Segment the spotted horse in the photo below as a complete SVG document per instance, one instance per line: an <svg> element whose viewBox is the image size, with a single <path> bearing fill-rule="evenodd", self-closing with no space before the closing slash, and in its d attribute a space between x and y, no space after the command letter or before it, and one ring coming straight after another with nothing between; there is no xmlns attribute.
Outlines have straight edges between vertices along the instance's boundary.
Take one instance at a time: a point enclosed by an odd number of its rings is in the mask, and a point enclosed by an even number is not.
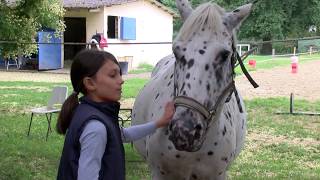
<svg viewBox="0 0 320 180"><path fill-rule="evenodd" d="M159 61L154 70L151 79L141 91L135 100L132 117L132 124L140 124L159 119L163 112L166 102L174 100L176 108L172 121L168 127L159 129L151 135L134 143L137 150L146 160L152 172L152 180L203 180L226 179L226 172L231 163L239 154L244 143L246 131L246 113L243 101L234 84L234 68L237 62L243 67L243 63L239 60L239 56L236 52L234 31L239 27L241 22L248 16L251 10L252 4L248 4L240 7L231 12L227 12L215 3L205 3L193 10L187 0L176 0L177 6L184 22L173 44L173 54L166 57Z"/></svg>

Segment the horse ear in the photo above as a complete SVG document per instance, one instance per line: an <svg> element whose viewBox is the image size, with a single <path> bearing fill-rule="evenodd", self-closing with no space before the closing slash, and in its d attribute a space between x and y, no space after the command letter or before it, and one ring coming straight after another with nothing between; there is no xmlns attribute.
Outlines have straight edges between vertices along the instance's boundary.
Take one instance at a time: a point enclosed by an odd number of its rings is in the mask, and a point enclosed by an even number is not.
<svg viewBox="0 0 320 180"><path fill-rule="evenodd" d="M185 21L192 12L193 10L191 6L191 5L188 0L176 0L176 4L182 18L183 22Z"/></svg>
<svg viewBox="0 0 320 180"><path fill-rule="evenodd" d="M250 14L252 5L251 3L249 4L248 4L241 6L237 8L231 12L226 13L224 17L224 21L226 24L228 29L231 31L236 28L240 26L241 22L246 19L246 17Z"/></svg>

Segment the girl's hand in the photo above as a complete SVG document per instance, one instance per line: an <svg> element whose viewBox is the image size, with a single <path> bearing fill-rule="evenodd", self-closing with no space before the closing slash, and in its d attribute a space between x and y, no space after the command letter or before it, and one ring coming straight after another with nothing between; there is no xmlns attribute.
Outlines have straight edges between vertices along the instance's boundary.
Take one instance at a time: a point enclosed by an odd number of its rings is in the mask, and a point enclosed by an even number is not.
<svg viewBox="0 0 320 180"><path fill-rule="evenodd" d="M171 101L166 104L164 114L162 116L156 123L157 128L163 127L167 125L168 125L171 120L173 116L175 111L174 103L175 102Z"/></svg>

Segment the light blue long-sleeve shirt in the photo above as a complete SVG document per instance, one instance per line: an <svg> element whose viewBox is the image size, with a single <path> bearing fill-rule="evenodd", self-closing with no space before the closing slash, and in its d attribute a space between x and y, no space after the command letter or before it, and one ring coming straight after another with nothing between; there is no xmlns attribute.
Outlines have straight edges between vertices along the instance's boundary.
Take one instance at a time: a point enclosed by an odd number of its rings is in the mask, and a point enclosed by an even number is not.
<svg viewBox="0 0 320 180"><path fill-rule="evenodd" d="M97 120L92 119L88 122L83 131L80 137L81 151L79 160L78 175L78 180L94 180L98 179L100 170L102 157L105 151L107 144L107 131L103 123ZM126 128L121 128L122 138L123 142L129 142L134 141L146 136L155 132L156 128L156 122L150 122L144 124L133 126Z"/></svg>

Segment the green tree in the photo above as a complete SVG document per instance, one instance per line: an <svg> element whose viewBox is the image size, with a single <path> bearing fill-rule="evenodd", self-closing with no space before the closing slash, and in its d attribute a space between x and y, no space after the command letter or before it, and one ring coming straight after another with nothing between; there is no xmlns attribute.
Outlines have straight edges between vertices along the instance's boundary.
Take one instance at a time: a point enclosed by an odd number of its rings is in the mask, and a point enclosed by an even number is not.
<svg viewBox="0 0 320 180"><path fill-rule="evenodd" d="M38 31L44 28L51 28L56 30L58 36L60 33L64 31L64 23L62 18L64 14L64 10L60 0L0 0L0 40L5 41L13 41L18 42L13 44L11 43L0 43L0 55L7 57L13 57L19 55L28 55L37 51L37 44L26 44L20 42L34 42Z"/></svg>
<svg viewBox="0 0 320 180"><path fill-rule="evenodd" d="M239 32L238 37L239 40L268 41L278 39L282 39L313 36L316 35L320 35L320 0L257 0L253 7L251 15L248 18L242 25ZM230 11L250 1L251 0L211 0L227 10ZM262 49L262 53L270 54L272 47L271 43L264 43ZM175 0L163 0L163 3L173 9L176 9L175 4ZM207 0L191 0L193 8ZM182 23L180 19L175 19L175 31L178 31ZM308 32L311 26L317 27L318 31L316 32Z"/></svg>

